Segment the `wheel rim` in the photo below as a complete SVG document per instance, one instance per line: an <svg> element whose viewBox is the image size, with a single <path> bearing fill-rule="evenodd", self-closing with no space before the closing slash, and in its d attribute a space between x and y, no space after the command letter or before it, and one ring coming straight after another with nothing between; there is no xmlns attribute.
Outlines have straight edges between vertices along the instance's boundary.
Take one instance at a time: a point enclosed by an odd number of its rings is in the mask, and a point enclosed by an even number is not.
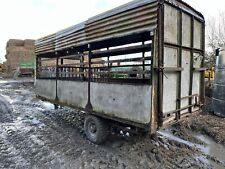
<svg viewBox="0 0 225 169"><path fill-rule="evenodd" d="M92 121L90 122L89 122L88 126L88 130L92 137L95 137L97 132L97 128L94 122Z"/></svg>

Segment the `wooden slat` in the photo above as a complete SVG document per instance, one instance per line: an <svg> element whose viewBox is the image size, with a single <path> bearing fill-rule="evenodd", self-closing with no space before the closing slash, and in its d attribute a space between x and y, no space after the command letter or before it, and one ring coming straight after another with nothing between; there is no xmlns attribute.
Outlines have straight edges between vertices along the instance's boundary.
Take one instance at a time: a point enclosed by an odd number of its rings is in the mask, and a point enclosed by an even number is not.
<svg viewBox="0 0 225 169"><path fill-rule="evenodd" d="M146 44L144 45L134 46L121 48L108 50L104 51L96 51L92 53L92 57L95 58L100 57L115 56L120 55L131 54L135 53L146 52L151 51L151 44Z"/></svg>

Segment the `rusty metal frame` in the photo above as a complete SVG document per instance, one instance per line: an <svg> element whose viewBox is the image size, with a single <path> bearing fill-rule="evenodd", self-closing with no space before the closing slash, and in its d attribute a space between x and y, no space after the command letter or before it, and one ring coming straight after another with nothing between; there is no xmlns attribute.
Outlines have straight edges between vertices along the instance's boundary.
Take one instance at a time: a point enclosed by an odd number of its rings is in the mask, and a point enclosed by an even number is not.
<svg viewBox="0 0 225 169"><path fill-rule="evenodd" d="M200 103L203 104L205 103L205 70L201 72L201 82L200 87L201 85L200 94ZM202 25L202 45L203 55L203 59L201 65L201 67L205 69L204 67L205 65L204 66L205 56L205 22L203 22Z"/></svg>
<svg viewBox="0 0 225 169"><path fill-rule="evenodd" d="M193 87L193 66L194 62L193 64L194 56L194 48L193 50L194 46L194 18L192 15L191 20L191 49L192 47L191 52L191 57L190 72L191 70L190 75L190 80L189 91L189 95L192 95ZM189 101L189 105L192 105L192 99L190 96ZM189 113L193 112L192 111L192 107L189 108Z"/></svg>
<svg viewBox="0 0 225 169"><path fill-rule="evenodd" d="M178 15L178 26L179 30L178 35L178 44L180 45L178 49L178 66L181 67L182 67L182 44L183 36L182 38L183 24L183 19L182 14L183 16L182 10L179 10ZM179 72L178 79L177 97L178 98L181 98L181 94L182 88L181 89L182 84L182 80L181 77L182 79L181 75L182 77L182 72ZM180 110L181 108L181 100L179 100L177 99L177 107L176 105L177 110ZM176 120L179 120L181 117L181 111L177 111L176 114Z"/></svg>
<svg viewBox="0 0 225 169"><path fill-rule="evenodd" d="M76 75L80 77L75 77L70 73L65 77L59 76L54 78L52 77L37 77L40 79L52 79L67 80L71 81L75 80L80 81L89 81L89 76L92 81L103 83L118 83L135 84L140 85L141 83L146 84L151 84L150 79L124 79L111 79L107 74L107 78L103 80L103 79L99 78L95 79L92 75L95 74L95 77L100 77L94 69L104 69L107 67L94 67L90 66L88 62L81 61L84 54L88 53L91 59L106 57L116 56L125 54L142 53L152 51L151 44L138 45L129 47L122 47L115 49L109 49L109 47L119 46L121 45L130 44L130 40L129 38L127 43L125 42L124 37L120 45L119 41L115 44L110 45L110 44L102 42L102 44L98 44L101 42L91 44L91 49L86 50L82 51L78 49L74 48L74 51L60 52L55 53L55 57L59 57L62 62L62 59L77 60L79 59L80 63L68 64L64 64L62 63L56 67L61 70L68 69L69 71L73 70L77 68L82 72L80 73L73 71ZM139 58L142 63L141 65L135 64L129 64L118 66L110 66L110 64L116 62L116 60L111 61L109 60L104 62L107 66L108 73L110 73L108 68L125 67L142 67L151 66L151 64L145 64L145 60L151 60L151 57L143 57L138 58L128 59L122 59L117 62L139 62ZM149 33L149 37L146 37L146 33L142 33L140 36L135 35L138 39L132 39L131 42L135 43L148 41L152 39L152 37ZM90 70L91 69L90 73L86 79L84 76L84 69ZM107 47L107 51L100 51L100 49L104 48ZM145 73L149 74L147 70L146 72L141 73L144 78ZM99 62L90 62L90 64L96 64ZM85 69L84 65L88 65ZM90 45L87 46L90 47ZM91 56L90 54L91 51Z"/></svg>
<svg viewBox="0 0 225 169"><path fill-rule="evenodd" d="M88 47L89 48L88 59L89 66L88 71L88 102L86 106L87 111L88 110L92 110L91 97L91 90L90 92L91 88L91 61L92 57L91 44L89 44Z"/></svg>
<svg viewBox="0 0 225 169"><path fill-rule="evenodd" d="M165 25L164 24L164 19L162 15L164 15L162 9L160 10L161 3L163 3L173 7L178 10L178 22L179 26L178 39L178 44L176 44L164 42L164 35L161 31L161 36L159 34L158 39L159 48L158 46L159 54L158 53L159 64L158 68L156 68L159 72L158 76L159 76L158 84L159 90L158 88L159 95L158 99L159 105L158 104L159 127L163 126L163 123L164 119L161 119L164 115L161 101L163 100L163 80L162 76L163 72L166 72L166 67L165 69L162 65L161 67L160 64L163 65L163 50L164 46L166 46L173 47L178 49L178 66L179 67L170 69L169 67L170 71L175 71L179 72L178 79L177 98L177 110L173 111L176 115L175 120L179 120L181 117L181 100L178 98L181 98L181 73L183 70L181 63L182 65L182 50L189 50L191 53L190 76L189 95L192 96L193 84L193 75L194 71L200 71L201 73L201 80L200 85L204 86L204 78L203 74L205 69L203 68L204 66L204 58L201 65L203 67L196 69L193 66L193 59L194 53L199 53L205 57L205 49L204 45L205 39L204 40L205 28L205 22L197 17L182 9L177 6L166 1L161 0L160 2L158 16L159 14L158 21L158 32L160 32L160 27L164 32L164 27L163 30L159 24ZM182 19L183 21L182 14L184 13L191 17L191 47L187 47L182 45ZM200 49L194 48L194 20L195 20L199 21L202 25L203 30L202 41L202 49ZM202 87L200 92L202 100L200 104L204 103L204 88ZM189 99L189 105L192 105L192 97L188 97ZM192 111L192 107L194 106L188 106L189 112L190 114ZM163 22L159 20L162 18ZM162 45L163 47L159 46Z"/></svg>
<svg viewBox="0 0 225 169"><path fill-rule="evenodd" d="M158 67L164 67L164 0L160 0L159 2L158 13L158 25L157 29L158 37ZM163 71L160 71L159 69L158 74L158 126L161 127L163 126Z"/></svg>

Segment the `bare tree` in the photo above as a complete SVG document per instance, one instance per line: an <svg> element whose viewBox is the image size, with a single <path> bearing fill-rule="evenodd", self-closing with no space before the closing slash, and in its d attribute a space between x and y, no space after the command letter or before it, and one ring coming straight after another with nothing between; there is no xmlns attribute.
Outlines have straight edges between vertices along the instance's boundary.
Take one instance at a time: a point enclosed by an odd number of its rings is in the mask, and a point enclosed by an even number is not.
<svg viewBox="0 0 225 169"><path fill-rule="evenodd" d="M225 12L221 12L217 17L212 17L207 19L206 28L206 40L207 44L206 57L206 66L210 68L214 66L215 62L215 50L218 48L225 46Z"/></svg>

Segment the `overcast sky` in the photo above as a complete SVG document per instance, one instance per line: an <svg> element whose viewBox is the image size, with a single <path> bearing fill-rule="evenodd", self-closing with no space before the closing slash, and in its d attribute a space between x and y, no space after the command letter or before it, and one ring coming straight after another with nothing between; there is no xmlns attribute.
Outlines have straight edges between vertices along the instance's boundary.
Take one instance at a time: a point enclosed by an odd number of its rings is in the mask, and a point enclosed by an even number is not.
<svg viewBox="0 0 225 169"><path fill-rule="evenodd" d="M0 58L4 60L6 42L10 39L36 39L41 37L52 33L83 21L95 15L120 5L132 0L65 0L2 0L0 3L0 19L1 23L0 28ZM204 14L206 18L217 15L219 11L225 11L225 0L215 0L211 1L201 0L184 0L196 9Z"/></svg>

